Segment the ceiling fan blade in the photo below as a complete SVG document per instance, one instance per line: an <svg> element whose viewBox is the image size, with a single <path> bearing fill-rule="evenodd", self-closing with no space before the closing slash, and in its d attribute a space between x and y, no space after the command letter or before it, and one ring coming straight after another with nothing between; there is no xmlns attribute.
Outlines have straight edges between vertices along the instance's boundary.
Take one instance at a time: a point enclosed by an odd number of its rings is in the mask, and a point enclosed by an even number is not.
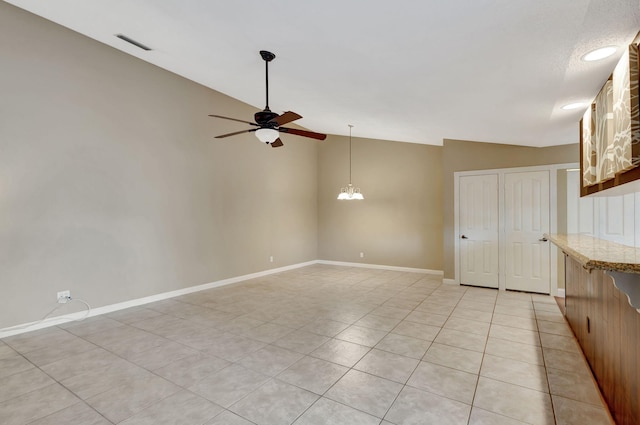
<svg viewBox="0 0 640 425"><path fill-rule="evenodd" d="M246 130L238 131L221 135L217 136L214 137L216 138L224 138L240 134L244 133L253 132L257 131L257 129L250 129Z"/></svg>
<svg viewBox="0 0 640 425"><path fill-rule="evenodd" d="M275 122L278 126L280 126L289 123L302 118L303 117L296 113L291 111L286 111L288 112L285 112L271 121Z"/></svg>
<svg viewBox="0 0 640 425"><path fill-rule="evenodd" d="M274 148L283 146L283 143L279 137L278 139L271 143L271 147L273 147Z"/></svg>
<svg viewBox="0 0 640 425"><path fill-rule="evenodd" d="M319 140L325 140L327 136L324 134L309 131L290 128L279 127L281 128L277 129L281 132L300 136L307 137Z"/></svg>
<svg viewBox="0 0 640 425"><path fill-rule="evenodd" d="M234 118L226 117L218 115L211 114L207 116L218 118L235 121L244 123L249 124L254 126L258 126L258 124L251 122Z"/></svg>

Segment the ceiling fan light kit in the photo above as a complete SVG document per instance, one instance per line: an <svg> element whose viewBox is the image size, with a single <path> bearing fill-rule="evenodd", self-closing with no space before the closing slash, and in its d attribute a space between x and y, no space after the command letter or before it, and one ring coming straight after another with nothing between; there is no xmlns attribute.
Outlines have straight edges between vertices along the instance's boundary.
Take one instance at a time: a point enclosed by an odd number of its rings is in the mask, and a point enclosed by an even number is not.
<svg viewBox="0 0 640 425"><path fill-rule="evenodd" d="M352 178L352 136L351 136L353 125L349 125L349 182L346 187L342 187L340 192L337 198L339 200L363 200L364 198L361 192L359 187L355 187L352 183L351 176Z"/></svg>
<svg viewBox="0 0 640 425"><path fill-rule="evenodd" d="M295 112L287 111L280 115L270 110L269 105L269 89L268 64L276 57L273 53L263 50L259 53L265 62L266 104L264 110L254 113L254 122L212 114L209 116L248 124L258 128L253 128L234 132L216 136L216 138L224 138L245 133L254 132L260 142L270 145L275 148L283 146L283 142L280 138L280 133L287 133L299 136L311 138L318 140L326 140L326 134L311 132L311 131L282 127L282 125L295 121L303 117Z"/></svg>

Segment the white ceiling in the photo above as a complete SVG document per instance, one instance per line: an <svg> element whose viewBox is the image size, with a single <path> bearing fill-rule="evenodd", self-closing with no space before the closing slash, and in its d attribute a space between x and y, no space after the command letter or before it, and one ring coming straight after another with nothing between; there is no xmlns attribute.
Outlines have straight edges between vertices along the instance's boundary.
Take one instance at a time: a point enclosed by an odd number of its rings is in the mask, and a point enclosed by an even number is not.
<svg viewBox="0 0 640 425"><path fill-rule="evenodd" d="M257 51L270 50L278 56L270 65L270 108L276 112L292 110L305 117L297 123L314 131L346 135L350 124L354 124L353 136L439 145L447 138L536 146L558 145L578 142L578 122L584 110L564 111L559 108L568 102L591 101L609 75L623 50L640 29L640 0L322 0L241 0L7 0L11 3L125 52L262 109L264 105L264 64ZM622 46L614 57L595 63L584 63L579 58L589 50L611 44ZM119 32L154 49L148 53L113 36ZM201 113L225 114L226 110L212 108Z"/></svg>

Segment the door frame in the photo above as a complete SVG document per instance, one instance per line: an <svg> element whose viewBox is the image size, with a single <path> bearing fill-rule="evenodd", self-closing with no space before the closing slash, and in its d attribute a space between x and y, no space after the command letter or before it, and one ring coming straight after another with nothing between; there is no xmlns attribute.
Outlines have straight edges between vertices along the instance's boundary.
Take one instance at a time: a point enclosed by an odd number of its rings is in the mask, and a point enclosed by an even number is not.
<svg viewBox="0 0 640 425"><path fill-rule="evenodd" d="M454 172L454 284L460 284L460 257L459 200L459 180L461 176L469 176L487 174L498 174L498 212L500 220L499 231L499 274L498 278L500 291L506 291L506 270L505 266L506 256L505 244L506 240L503 218L505 209L504 202L504 195L505 173L511 173L537 171L549 171L549 185L550 233L557 233L557 170L577 167L578 163L564 163L535 166L492 169ZM558 295L557 263L557 247L551 243L550 250L550 289L552 297Z"/></svg>

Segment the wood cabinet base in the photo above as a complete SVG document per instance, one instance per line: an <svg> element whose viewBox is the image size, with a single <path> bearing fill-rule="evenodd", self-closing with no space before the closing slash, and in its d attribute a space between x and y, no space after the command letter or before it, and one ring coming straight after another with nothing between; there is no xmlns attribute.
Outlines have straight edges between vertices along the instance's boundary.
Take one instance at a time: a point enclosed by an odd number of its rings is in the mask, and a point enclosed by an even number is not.
<svg viewBox="0 0 640 425"><path fill-rule="evenodd" d="M611 278L602 270L586 270L577 260L565 255L566 289L566 317L576 336L617 425L640 425L640 313L628 303L627 296L615 287Z"/></svg>

